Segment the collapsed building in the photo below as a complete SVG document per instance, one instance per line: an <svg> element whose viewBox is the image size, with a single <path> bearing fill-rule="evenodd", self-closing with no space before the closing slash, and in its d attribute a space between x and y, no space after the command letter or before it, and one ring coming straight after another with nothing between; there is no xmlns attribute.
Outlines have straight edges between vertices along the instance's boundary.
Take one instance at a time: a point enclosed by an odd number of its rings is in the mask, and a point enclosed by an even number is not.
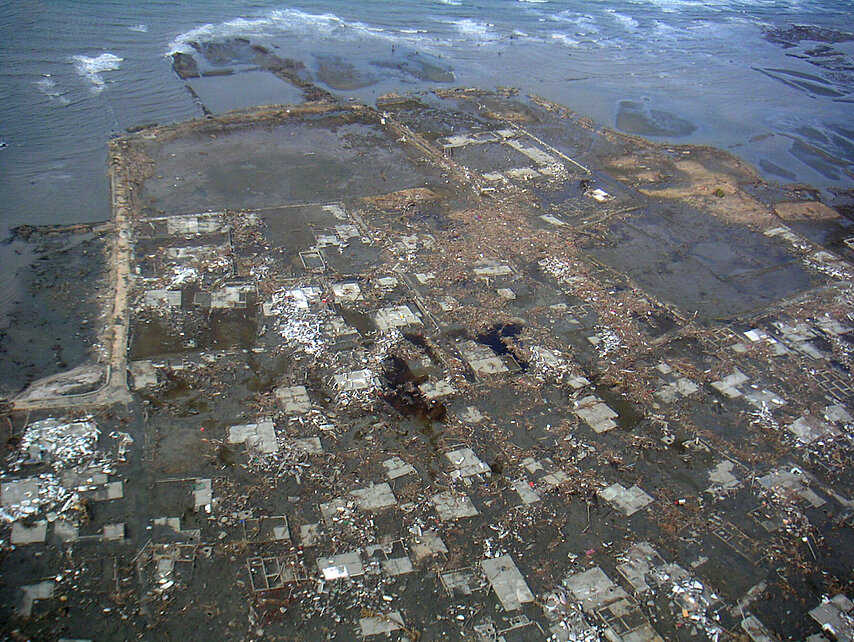
<svg viewBox="0 0 854 642"><path fill-rule="evenodd" d="M117 320L133 400L93 411L88 400L22 405L12 418L18 437L3 480L5 626L35 637L87 638L198 634L208 637L534 640L852 639L851 566L852 257L835 214L808 189L766 186L744 162L710 148L661 146L599 129L558 105L508 92L450 91L380 98L377 109L327 102L264 109L132 133L110 144L118 229L127 251L116 254Z"/></svg>

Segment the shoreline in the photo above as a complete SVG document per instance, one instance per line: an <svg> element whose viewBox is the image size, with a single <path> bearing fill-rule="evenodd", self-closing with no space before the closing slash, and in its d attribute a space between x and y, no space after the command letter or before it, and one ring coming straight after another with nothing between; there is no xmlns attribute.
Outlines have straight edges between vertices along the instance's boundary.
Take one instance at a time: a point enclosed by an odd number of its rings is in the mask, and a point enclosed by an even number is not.
<svg viewBox="0 0 854 642"><path fill-rule="evenodd" d="M125 149L134 142L151 141L163 142L188 135L211 134L312 116L323 116L339 111L383 123L440 164L446 163L432 144L394 120L384 118L382 105L391 105L433 93L442 98L488 96L518 96L519 90L512 88L500 88L497 92L464 87L408 95L390 94L378 98L378 108L350 102L322 99L294 105L265 105L167 125L142 125L110 140L109 147L112 220L108 222L42 226L22 225L15 229L11 238L24 238L34 233L59 235L83 231L104 233L109 229L113 237L109 279L115 296L108 317L115 320L105 324L105 336L113 336L109 341L101 340L99 363L105 363L106 379L98 389L66 396L41 396L37 387L62 379L62 373L51 375L43 382L39 379L12 399L13 406L20 409L61 408L65 399L69 406L108 405L114 402L127 403L130 399L125 376L129 314L127 310L128 275L126 266L130 256L129 239L134 216L126 213L128 207L133 207L134 189L150 174L139 166L123 167ZM730 151L706 145L660 143L643 137L606 128L597 128L593 122L569 108L536 95L525 97L533 104L617 143L635 149L629 155L656 153L660 161L666 154L701 155L719 159L742 174L742 182L823 205L821 217L832 219L834 213L821 199L821 191L808 185L767 183L751 164ZM687 187L675 198L682 201L697 203L700 207L717 206L709 193L718 183L729 186L732 176L709 174L700 170L696 175L686 171ZM756 215L736 221L760 229L776 216L771 207L771 219L761 204L755 203ZM629 182L646 195L667 199L669 195L655 188L660 180ZM733 193L716 193L724 209L728 204L724 202L743 193L743 185L735 185ZM127 175L122 182L122 194L117 194L115 186L115 173L124 171ZM587 169L568 156L563 157L589 174ZM471 176L464 172L460 177L465 181L471 180ZM747 318L756 315L754 311L744 313ZM777 216L779 223L787 221Z"/></svg>

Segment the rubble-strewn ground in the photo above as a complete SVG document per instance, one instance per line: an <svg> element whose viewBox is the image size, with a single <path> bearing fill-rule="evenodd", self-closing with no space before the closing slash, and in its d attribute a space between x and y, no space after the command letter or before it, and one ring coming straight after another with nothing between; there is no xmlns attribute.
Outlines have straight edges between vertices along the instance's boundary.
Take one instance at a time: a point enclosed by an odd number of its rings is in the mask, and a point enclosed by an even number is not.
<svg viewBox="0 0 854 642"><path fill-rule="evenodd" d="M535 97L462 90L381 99L378 110L328 103L268 109L134 133L115 142L116 176L133 212L128 373L135 401L127 407L9 414L2 492L3 542L0 589L5 635L37 639L349 639L378 635L395 639L558 640L852 640L852 418L852 251L844 243L846 226L807 187L768 187L744 163L715 149L661 146L592 127L572 113Z"/></svg>

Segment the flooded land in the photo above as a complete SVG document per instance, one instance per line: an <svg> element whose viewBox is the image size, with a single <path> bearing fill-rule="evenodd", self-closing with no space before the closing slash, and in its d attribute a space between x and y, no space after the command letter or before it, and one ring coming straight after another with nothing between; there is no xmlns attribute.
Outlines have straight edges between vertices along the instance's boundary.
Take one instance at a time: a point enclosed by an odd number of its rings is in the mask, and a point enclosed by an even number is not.
<svg viewBox="0 0 854 642"><path fill-rule="evenodd" d="M0 364L10 374L2 427L6 451L2 480L0 583L1 634L10 639L261 639L674 640L854 640L852 493L853 242L848 222L806 185L767 185L747 163L714 148L660 145L603 128L537 96L463 89L381 97L376 108L332 100L292 62L236 40L204 55L236 69L214 75L190 55L175 56L175 69L201 101L211 83L234 83L238 73L265 74L253 91L298 104L231 112L171 126L143 128L113 140L109 147L113 221L102 228L19 230L16 242L45 258L26 286L32 298ZM636 103L621 105L624 128L647 134L689 128L691 124ZM331 55L317 63L328 87L371 83L368 74ZM399 68L429 76L446 73L428 60L409 58ZM59 286L75 308L63 316L51 304Z"/></svg>

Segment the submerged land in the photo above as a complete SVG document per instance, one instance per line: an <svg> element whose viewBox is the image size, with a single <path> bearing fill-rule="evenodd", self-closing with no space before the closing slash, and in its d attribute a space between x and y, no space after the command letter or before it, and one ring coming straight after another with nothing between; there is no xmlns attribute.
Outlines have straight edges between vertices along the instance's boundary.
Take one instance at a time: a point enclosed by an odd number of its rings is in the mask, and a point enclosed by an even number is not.
<svg viewBox="0 0 854 642"><path fill-rule="evenodd" d="M91 355L83 365L65 372L61 345L24 353L40 339L18 334L1 366L19 378L5 408L0 583L4 635L19 639L250 639L701 640L854 640L852 597L852 244L846 220L809 187L767 185L746 162L707 147L663 145L600 128L564 107L510 90L451 89L379 98L376 108L335 101L292 65L263 58L263 69L289 82L305 103L253 109L175 125L144 127L110 142L112 222L98 227L18 230L47 260L29 286L37 302L64 288L77 302L68 341ZM180 58L174 69L188 80L201 77L192 60ZM341 61L329 60L324 73L354 83Z"/></svg>

